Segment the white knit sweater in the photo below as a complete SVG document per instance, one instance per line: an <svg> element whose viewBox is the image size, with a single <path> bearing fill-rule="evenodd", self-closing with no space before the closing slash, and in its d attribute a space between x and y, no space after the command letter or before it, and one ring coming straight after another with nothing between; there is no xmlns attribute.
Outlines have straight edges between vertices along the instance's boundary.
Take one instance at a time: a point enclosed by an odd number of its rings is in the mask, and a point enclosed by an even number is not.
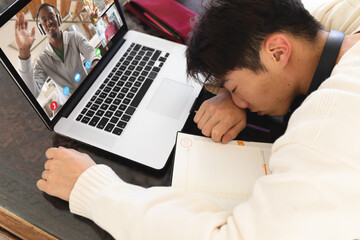
<svg viewBox="0 0 360 240"><path fill-rule="evenodd" d="M360 239L360 77L360 41L344 55L334 69L330 78L325 81L317 91L313 92L295 112L290 119L287 132L274 143L270 164L272 175L261 178L255 184L252 197L246 202L240 204L231 212L224 211L213 203L184 191L167 187L153 187L147 189L125 183L109 168L103 165L94 166L83 173L77 182L70 196L70 211L91 219L117 239L133 239L137 240L148 239L160 240L211 239L249 239L268 240L297 239L301 240L318 239ZM356 31L356 26L342 23L360 16L360 0L335 1L336 5L323 6L313 15L323 22L336 29L351 32ZM331 11L338 11L335 15Z"/></svg>

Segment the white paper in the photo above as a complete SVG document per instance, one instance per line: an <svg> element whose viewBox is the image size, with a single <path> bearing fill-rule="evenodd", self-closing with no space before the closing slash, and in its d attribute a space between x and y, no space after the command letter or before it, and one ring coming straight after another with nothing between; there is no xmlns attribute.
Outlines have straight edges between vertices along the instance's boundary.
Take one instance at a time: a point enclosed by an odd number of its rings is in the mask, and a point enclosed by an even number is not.
<svg viewBox="0 0 360 240"><path fill-rule="evenodd" d="M194 193L202 194L212 199L225 209L231 210L239 203L248 199L251 195L255 181L261 177L271 173L268 164L272 144L266 143L246 142L232 141L227 144L217 143L208 138L189 134L178 133L175 155L175 159L172 184L173 187L181 188Z"/></svg>

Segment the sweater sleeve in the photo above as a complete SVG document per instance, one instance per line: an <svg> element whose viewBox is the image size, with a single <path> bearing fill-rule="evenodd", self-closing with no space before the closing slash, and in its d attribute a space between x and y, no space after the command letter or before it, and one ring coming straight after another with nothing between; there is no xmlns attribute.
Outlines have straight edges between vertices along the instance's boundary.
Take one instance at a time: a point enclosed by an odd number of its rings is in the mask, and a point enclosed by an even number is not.
<svg viewBox="0 0 360 240"><path fill-rule="evenodd" d="M215 204L206 200L201 197L181 190L168 187L153 187L148 189L126 183L119 178L110 168L104 165L97 165L92 167L83 173L78 180L70 196L70 210L74 213L91 219L101 227L110 233L117 239L152 239L156 240L167 239L177 240L190 239L228 239L226 238L230 233L233 239L241 239L241 237L231 213L223 210ZM227 223L230 227L224 232L221 227Z"/></svg>
<svg viewBox="0 0 360 240"><path fill-rule="evenodd" d="M23 60L19 59L19 74L22 78L33 95L37 98L40 93L41 89L46 80L48 76L44 70L40 65L41 61L40 56L38 59L35 64L35 65L34 69L31 64L31 58L30 56L27 60Z"/></svg>
<svg viewBox="0 0 360 240"><path fill-rule="evenodd" d="M320 22L321 22L327 31L331 30L336 30L341 31L347 34L352 34L356 32L360 31L360 0L336 0L334 1L330 1L321 5L313 11L312 10L312 15Z"/></svg>

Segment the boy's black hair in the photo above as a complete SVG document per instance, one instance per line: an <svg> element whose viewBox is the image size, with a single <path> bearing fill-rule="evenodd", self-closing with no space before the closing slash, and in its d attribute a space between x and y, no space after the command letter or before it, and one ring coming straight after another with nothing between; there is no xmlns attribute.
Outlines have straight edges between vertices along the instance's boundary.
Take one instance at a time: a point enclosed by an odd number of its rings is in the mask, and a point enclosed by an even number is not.
<svg viewBox="0 0 360 240"><path fill-rule="evenodd" d="M316 38L318 33L322 28L321 24L310 15L310 14L304 7L300 0L211 0L205 8L204 12L201 16L189 40L186 54L187 56L187 71L188 75L193 77L200 82L201 76L205 76L205 81L221 86L223 85L223 77L229 72L233 70L246 68L255 72L266 71L266 70L260 59L259 53L263 42L270 34L278 32L291 34L292 36L312 42Z"/></svg>

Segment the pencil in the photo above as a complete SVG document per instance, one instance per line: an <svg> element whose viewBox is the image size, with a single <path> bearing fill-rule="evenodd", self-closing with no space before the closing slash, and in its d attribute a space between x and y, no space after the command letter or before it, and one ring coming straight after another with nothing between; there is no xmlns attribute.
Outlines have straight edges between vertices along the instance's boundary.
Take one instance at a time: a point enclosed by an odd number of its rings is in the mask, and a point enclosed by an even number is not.
<svg viewBox="0 0 360 240"><path fill-rule="evenodd" d="M268 133L270 133L270 129L268 129L261 127L251 124L247 124L246 127L256 130Z"/></svg>

